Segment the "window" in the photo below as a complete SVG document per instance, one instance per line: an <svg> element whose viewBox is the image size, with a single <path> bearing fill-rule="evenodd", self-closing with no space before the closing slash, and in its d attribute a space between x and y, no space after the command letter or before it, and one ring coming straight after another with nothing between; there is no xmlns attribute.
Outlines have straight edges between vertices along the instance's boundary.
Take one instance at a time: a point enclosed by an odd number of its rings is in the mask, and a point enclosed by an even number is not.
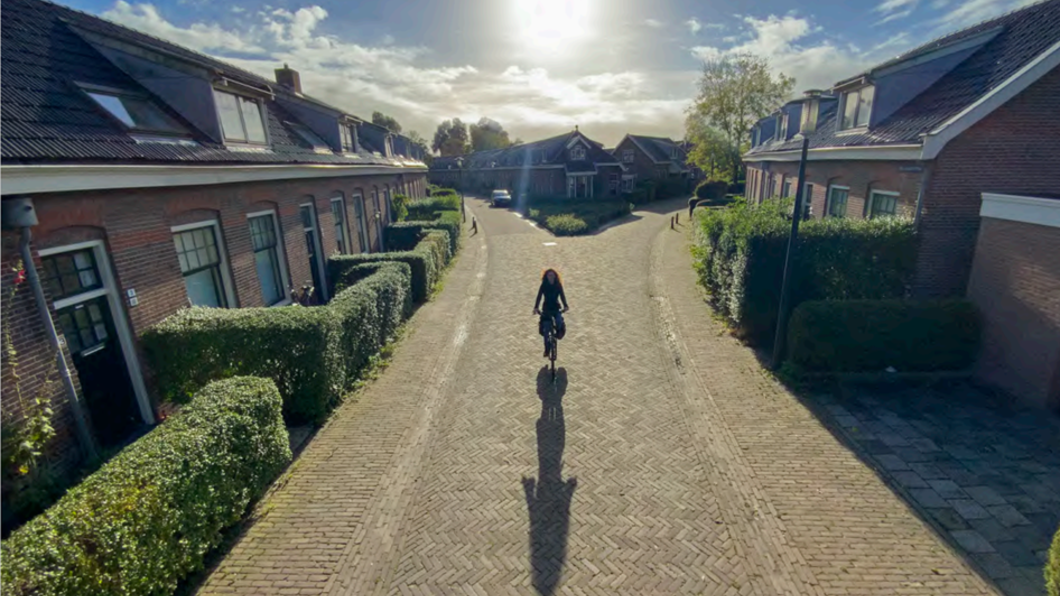
<svg viewBox="0 0 1060 596"><path fill-rule="evenodd" d="M259 214L248 215L255 266L261 288L264 304L271 306L286 300L286 287L283 262L281 258L278 229L274 212L264 212Z"/></svg>
<svg viewBox="0 0 1060 596"><path fill-rule="evenodd" d="M867 86L858 90L849 92L843 95L843 112L841 122L841 129L847 129L867 126L869 121L874 97L874 86Z"/></svg>
<svg viewBox="0 0 1060 596"><path fill-rule="evenodd" d="M829 194L827 200L827 215L833 217L837 217L841 218L846 216L849 189L845 187L834 186L829 189Z"/></svg>
<svg viewBox="0 0 1060 596"><path fill-rule="evenodd" d="M102 282L92 249L88 249L41 258L44 271L43 284L50 292L53 300L59 300L63 298L102 288Z"/></svg>
<svg viewBox="0 0 1060 596"><path fill-rule="evenodd" d="M286 122L285 124L297 133L300 138L311 146L315 150L328 150L330 149L326 142L321 139L318 135L305 126L301 124L293 122Z"/></svg>
<svg viewBox="0 0 1060 596"><path fill-rule="evenodd" d="M778 140L783 141L787 139L788 133L789 116L787 113L783 113L779 119L780 124L779 125Z"/></svg>
<svg viewBox="0 0 1060 596"><path fill-rule="evenodd" d="M187 131L161 109L145 96L97 90L86 90L87 94L102 108L109 114L130 129L167 133L187 134Z"/></svg>
<svg viewBox="0 0 1060 596"><path fill-rule="evenodd" d="M889 216L897 216L898 193L887 192L883 191L872 191L870 195L869 214L869 218Z"/></svg>
<svg viewBox="0 0 1060 596"><path fill-rule="evenodd" d="M792 180L788 179L783 181L782 186L782 193L781 198L789 198L793 197L791 190L791 181Z"/></svg>
<svg viewBox="0 0 1060 596"><path fill-rule="evenodd" d="M633 163L634 159L634 150L630 149L624 149L622 153L622 161L625 163Z"/></svg>
<svg viewBox="0 0 1060 596"><path fill-rule="evenodd" d="M342 148L344 152L356 152L358 149L358 141L356 125L351 123L340 123L340 129Z"/></svg>
<svg viewBox="0 0 1060 596"><path fill-rule="evenodd" d="M800 132L806 133L815 130L818 112L818 103L814 101L803 104L800 125Z"/></svg>
<svg viewBox="0 0 1060 596"><path fill-rule="evenodd" d="M813 184L808 183L804 185L803 206L803 217L806 219L812 216L812 210Z"/></svg>
<svg viewBox="0 0 1060 596"><path fill-rule="evenodd" d="M225 140L250 143L266 143L266 137L261 107L257 100L235 95L217 90L214 94Z"/></svg>
<svg viewBox="0 0 1060 596"><path fill-rule="evenodd" d="M360 252L364 253L368 252L368 231L363 198L360 194L355 194L352 198L358 234L358 241Z"/></svg>
<svg viewBox="0 0 1060 596"><path fill-rule="evenodd" d="M570 151L570 156L571 160L585 160L585 148L579 145L574 147Z"/></svg>
<svg viewBox="0 0 1060 596"><path fill-rule="evenodd" d="M337 251L341 254L348 254L350 250L350 245L349 232L345 216L345 200L340 196L331 199L331 207L335 229L335 235Z"/></svg>
<svg viewBox="0 0 1060 596"><path fill-rule="evenodd" d="M221 268L221 256L215 231L216 226L213 222L186 230L176 229L173 238L189 301L193 306L227 307L227 298Z"/></svg>

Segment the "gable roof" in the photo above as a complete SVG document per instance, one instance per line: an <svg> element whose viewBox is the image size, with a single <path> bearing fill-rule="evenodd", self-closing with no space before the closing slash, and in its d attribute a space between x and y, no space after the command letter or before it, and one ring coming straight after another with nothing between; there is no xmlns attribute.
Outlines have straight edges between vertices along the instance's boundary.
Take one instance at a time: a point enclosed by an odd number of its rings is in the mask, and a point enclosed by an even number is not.
<svg viewBox="0 0 1060 596"><path fill-rule="evenodd" d="M1053 62L1060 57L1060 0L1046 0L937 39L876 66L866 72L839 82L839 86L864 78L870 81L881 70L893 68L979 36L985 42L940 78L881 121L860 133L837 133L838 101L820 115L815 131L807 135L810 149L920 145L925 135L937 134L938 130L970 107L1012 83L1029 84L1050 69L1048 64L1042 64L1033 77L1022 77L1028 67L1047 57ZM786 142L761 144L746 153L749 159L775 152L794 151L801 147L802 138L794 138Z"/></svg>
<svg viewBox="0 0 1060 596"><path fill-rule="evenodd" d="M663 163L676 162L681 165L684 165L686 151L680 144L667 137L659 137L640 135L626 134L627 137L656 163ZM671 156L675 148L678 153L676 160Z"/></svg>
<svg viewBox="0 0 1060 596"><path fill-rule="evenodd" d="M338 116L346 111L294 92L267 79L215 59L88 14L42 0L6 0L0 28L4 56L0 68L3 108L0 117L3 139L0 155L4 164L158 164L173 163L202 165L237 164L297 164L423 166L412 158L383 159L366 151L350 155L315 149L290 123L303 124L286 106L310 106ZM268 146L242 150L226 147L180 114L161 97L150 92L104 54L94 42L104 38L124 47L146 50L144 56L165 55L169 60L229 81L262 90ZM156 138L151 135L133 135L104 112L74 82L123 89L146 97L189 133L181 140ZM200 83L210 85L205 73Z"/></svg>
<svg viewBox="0 0 1060 596"><path fill-rule="evenodd" d="M567 160L561 160L569 144L576 139L583 140L586 148L585 160L577 162L581 168L584 163L598 164L615 163L615 158L602 148L601 144L594 141L578 131L571 132L532 142L500 149L486 150L471 153L462 157L465 167L471 169L481 169L499 167L534 167L563 165ZM447 169L451 166L456 168L456 157L436 158L432 164L432 169Z"/></svg>

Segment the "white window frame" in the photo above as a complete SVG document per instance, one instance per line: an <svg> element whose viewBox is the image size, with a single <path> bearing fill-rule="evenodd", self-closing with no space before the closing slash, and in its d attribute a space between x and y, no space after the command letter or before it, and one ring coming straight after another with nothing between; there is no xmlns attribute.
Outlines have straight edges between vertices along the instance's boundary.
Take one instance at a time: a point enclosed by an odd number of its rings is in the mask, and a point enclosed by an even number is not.
<svg viewBox="0 0 1060 596"><path fill-rule="evenodd" d="M900 192L878 190L872 189L869 194L869 199L866 204L865 219L871 219L874 204L877 196L895 197L895 212L892 216L897 217L901 214L899 213L900 199Z"/></svg>
<svg viewBox="0 0 1060 596"><path fill-rule="evenodd" d="M812 194L814 186L813 182L805 182L803 190L803 205L804 213L807 218L812 216Z"/></svg>
<svg viewBox="0 0 1060 596"><path fill-rule="evenodd" d="M99 289L55 301L52 306L55 311L105 294L110 308L115 329L142 419L145 424L155 424L155 417L144 381L133 338L124 308L123 300L102 239L38 250L38 256L44 257L87 249L92 249L103 287Z"/></svg>
<svg viewBox="0 0 1060 596"><path fill-rule="evenodd" d="M779 116L778 140L783 141L787 140L789 123L789 115L786 111Z"/></svg>
<svg viewBox="0 0 1060 596"><path fill-rule="evenodd" d="M330 204L332 207L332 214L334 214L334 204L339 203L343 219L341 232L343 235L343 243L346 248L347 252L342 254L352 254L349 252L352 248L352 241L349 228L348 215L345 198L345 195L335 195L330 200Z"/></svg>
<svg viewBox="0 0 1060 596"><path fill-rule="evenodd" d="M837 129L840 131L855 131L860 132L866 130L871 120L872 110L875 104L875 85L866 85L850 91L843 92L837 114ZM861 107L860 102L861 93L868 89L873 89L873 102L868 108L869 112L865 119L865 124L859 124ZM844 120L847 102L853 99L859 103L855 110L852 126L844 127Z"/></svg>
<svg viewBox="0 0 1060 596"><path fill-rule="evenodd" d="M622 159L623 163L633 163L635 160L635 153L633 149L623 149L622 154Z"/></svg>
<svg viewBox="0 0 1060 596"><path fill-rule="evenodd" d="M227 308L238 308L227 254L227 250L219 221L214 219L170 227L171 236L175 234L205 227L212 227L220 258L218 265L221 274L223 289L225 293Z"/></svg>
<svg viewBox="0 0 1060 596"><path fill-rule="evenodd" d="M825 208L822 217L846 217L849 210L850 187L841 185L829 185L827 191ZM832 193L833 189L845 190L847 194L847 200L846 205L847 209L843 216L835 216L831 214L832 204Z"/></svg>
<svg viewBox="0 0 1060 596"><path fill-rule="evenodd" d="M214 103L214 108L220 127L222 140L227 145L231 144L253 146L257 147L268 146L272 143L268 125L268 118L265 103L260 98L243 95L224 89L219 89L215 87L212 92L227 94L236 98L244 136L248 138L243 140L227 138L221 118L220 108L215 98ZM244 114L241 103L237 100L244 100L251 101L257 104L265 139L264 141L250 141L247 132Z"/></svg>
<svg viewBox="0 0 1060 596"><path fill-rule="evenodd" d="M578 144L570 149L570 156L571 160L578 161L584 160L586 155L584 146Z"/></svg>
<svg viewBox="0 0 1060 596"><path fill-rule="evenodd" d="M274 209L246 213L247 226L251 219L264 216L271 215L277 240L277 245L276 247L281 277L281 281L284 291L284 299L270 306L284 306L292 304L291 291L292 286L287 266L285 240L277 211ZM253 246L250 253L253 261Z"/></svg>
<svg viewBox="0 0 1060 596"><path fill-rule="evenodd" d="M371 251L370 237L368 231L368 222L367 203L362 193L352 193L352 201L356 202L360 207L360 212L361 216L358 220L358 242L359 254L369 254ZM357 211L355 206L354 213L356 216Z"/></svg>
<svg viewBox="0 0 1060 596"><path fill-rule="evenodd" d="M321 231L319 225L319 220L314 202L299 203L299 210L303 207L309 207L313 226L311 229L318 259L318 272L323 288L316 288L325 303L329 299L327 288L328 281L326 275L326 257L323 252ZM302 221L302 232L308 231Z"/></svg>

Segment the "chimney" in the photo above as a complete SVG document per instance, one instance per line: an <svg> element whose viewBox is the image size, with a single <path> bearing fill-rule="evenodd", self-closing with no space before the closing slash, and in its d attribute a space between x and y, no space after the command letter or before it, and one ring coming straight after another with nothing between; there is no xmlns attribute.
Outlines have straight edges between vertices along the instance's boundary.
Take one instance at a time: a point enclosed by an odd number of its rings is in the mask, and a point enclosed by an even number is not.
<svg viewBox="0 0 1060 596"><path fill-rule="evenodd" d="M295 70L289 68L287 64L285 63L282 69L275 69L275 76L277 83L299 94L302 92L299 73Z"/></svg>

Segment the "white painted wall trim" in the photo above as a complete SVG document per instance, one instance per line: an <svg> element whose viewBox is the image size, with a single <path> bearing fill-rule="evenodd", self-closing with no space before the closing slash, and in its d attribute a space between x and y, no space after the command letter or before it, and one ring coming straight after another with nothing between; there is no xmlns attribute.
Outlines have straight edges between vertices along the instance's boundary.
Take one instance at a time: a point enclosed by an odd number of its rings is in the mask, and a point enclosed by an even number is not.
<svg viewBox="0 0 1060 596"><path fill-rule="evenodd" d="M810 149L807 155L808 161L857 160L913 161L921 159L921 146L917 144L902 145L839 147L833 147ZM743 159L750 162L798 162L801 157L801 150L791 150L757 154L744 154Z"/></svg>
<svg viewBox="0 0 1060 596"><path fill-rule="evenodd" d="M228 308L239 308L235 292L234 280L229 264L227 247L224 238L223 229L218 219L209 219L187 224L177 225L170 228L172 234L174 234L205 227L211 227L219 253L219 267ZM181 276L183 282L183 272Z"/></svg>
<svg viewBox="0 0 1060 596"><path fill-rule="evenodd" d="M982 193L982 200L980 216L984 217L1046 226L1060 229L1060 199L1049 199L990 193Z"/></svg>
<svg viewBox="0 0 1060 596"><path fill-rule="evenodd" d="M410 171L427 173L426 166L311 165L309 164L293 165L241 165L237 166L153 165L7 165L0 168L3 195L133 188L148 188L186 186L294 179L305 179L356 176L391 175L406 173Z"/></svg>
<svg viewBox="0 0 1060 596"><path fill-rule="evenodd" d="M1060 65L1060 42L1057 42L1026 65L1009 78L982 97L977 101L924 136L923 143L923 159L934 159L945 146L949 142L1034 83L1043 76Z"/></svg>

